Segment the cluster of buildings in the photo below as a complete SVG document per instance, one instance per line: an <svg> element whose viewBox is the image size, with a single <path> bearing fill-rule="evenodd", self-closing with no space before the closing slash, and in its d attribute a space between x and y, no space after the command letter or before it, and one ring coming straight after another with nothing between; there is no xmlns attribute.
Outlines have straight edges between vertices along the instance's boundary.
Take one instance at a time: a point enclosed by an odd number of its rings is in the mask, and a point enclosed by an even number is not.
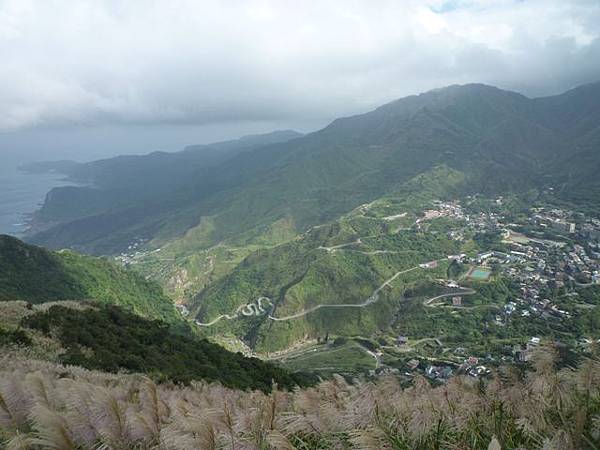
<svg viewBox="0 0 600 450"><path fill-rule="evenodd" d="M480 359L474 356L470 356L460 364L449 361L439 361L432 363L426 360L424 361L414 358L406 362L405 366L407 370L404 375L411 377L417 372L421 373L427 378L441 382L445 382L455 374L465 374L474 378L484 377L491 374L491 370L481 363Z"/></svg>
<svg viewBox="0 0 600 450"><path fill-rule="evenodd" d="M114 258L114 259L122 265L126 267L137 264L143 262L145 257L151 254L155 254L160 252L162 248L158 248L151 251L143 251L141 250L148 241L147 239L137 238L128 245L127 249Z"/></svg>
<svg viewBox="0 0 600 450"><path fill-rule="evenodd" d="M421 223L425 221L442 217L447 217L457 219L464 219L466 216L460 203L457 199L453 201L448 201L444 202L440 201L434 201L433 204L434 208L423 211L423 216L415 222L417 229L421 230Z"/></svg>
<svg viewBox="0 0 600 450"><path fill-rule="evenodd" d="M497 214L481 214L470 220L470 224L476 224L476 228L491 232L502 232L502 243L506 248L506 252L492 251L481 253L471 261L483 266L494 267L517 283L520 290L519 296L504 305L502 314L496 316L496 324L501 325L515 315L561 319L570 317L570 313L562 308L549 298L547 293L564 287L587 286L600 283L600 221L593 219L586 220L583 214L555 209L547 210L538 207L525 223L507 223ZM515 228L528 233L516 232Z"/></svg>
<svg viewBox="0 0 600 450"><path fill-rule="evenodd" d="M600 284L600 219L586 218L583 214L559 209L532 208L533 214L521 223L509 223L502 214L492 212L466 213L457 200L450 202L435 202L436 209L425 211L433 218L435 210L438 216L446 216L461 220L466 226L448 231L448 238L461 241L467 237L479 233L501 233L505 251L489 250L468 258L465 254L449 256L450 259L479 266L499 268L503 273L519 283L522 289L522 297L513 304L506 305L506 313L510 315L517 311L519 305L526 304L531 306L530 313L544 313L557 316L569 315L546 299L540 297L540 292L548 288L554 289L563 287L568 283L579 285ZM498 205L502 205L502 197L492 201Z"/></svg>
<svg viewBox="0 0 600 450"><path fill-rule="evenodd" d="M491 370L486 367L487 366L482 365L478 357L470 356L459 366L458 371L459 373L463 373L475 378L485 376L490 374Z"/></svg>
<svg viewBox="0 0 600 450"><path fill-rule="evenodd" d="M467 217L462 207L461 203L457 199L452 201L434 201L433 204L434 208L426 210L422 213L424 214L423 218L424 220L436 218L441 217L451 217L457 219L462 219Z"/></svg>
<svg viewBox="0 0 600 450"><path fill-rule="evenodd" d="M509 360L513 359L518 362L526 362L530 360L533 351L540 345L541 341L540 337L532 337L527 343L523 344L516 345L506 349L506 353L511 353L511 357L505 356L503 360Z"/></svg>
<svg viewBox="0 0 600 450"><path fill-rule="evenodd" d="M558 289L568 286L587 286L600 283L600 248L596 237L591 238L575 230L569 239L561 241L538 239L533 238L521 243L513 241L509 238L506 242L511 249L510 253L513 258L503 266L503 271L517 281L521 287L522 295L521 299L532 306L532 312L545 312L552 315L567 316L566 312L562 311L548 299L540 298L540 293L548 289ZM568 229L572 229L572 225L565 225ZM600 225L597 230L600 231Z"/></svg>
<svg viewBox="0 0 600 450"><path fill-rule="evenodd" d="M487 269L495 274L500 274L514 281L516 288L515 295L503 304L492 322L498 326L505 326L516 318L534 318L546 321L557 321L569 319L572 315L572 310L564 299L578 296L574 288L600 284L600 220L566 210L537 208L529 215L511 214L510 219L498 212L498 208L489 208L488 212L471 213L462 208L458 201L435 203L435 209L427 210L422 220L440 217L450 217L460 221L461 226L447 232L449 238L458 241L464 241L478 234L488 233L500 237L491 248L476 255L457 254L447 257L472 268L463 277L470 278L473 271L483 272ZM474 356L470 356L457 366L428 364L419 366L419 361L415 359L408 361L407 366L411 372L417 370L429 378L443 381L454 373L461 373L476 377L484 376L491 371ZM528 361L534 349L539 346L541 338L534 336L527 341L504 350L502 360L522 362ZM459 294L451 298L453 307L462 307L462 299ZM395 344L401 347L407 344L408 336L400 336ZM459 286L456 282L450 281L445 285L455 288ZM491 202L502 206L503 199L499 198ZM557 291L562 294L555 299Z"/></svg>
<svg viewBox="0 0 600 450"><path fill-rule="evenodd" d="M572 234L576 232L576 223L570 220L572 216L569 212L559 209L553 209L547 210L544 208L533 208L534 214L530 220L542 229L548 229L558 233L563 233Z"/></svg>
<svg viewBox="0 0 600 450"><path fill-rule="evenodd" d="M448 365L428 365L425 370L425 375L427 378L441 380L446 380L452 376L454 372L452 368Z"/></svg>

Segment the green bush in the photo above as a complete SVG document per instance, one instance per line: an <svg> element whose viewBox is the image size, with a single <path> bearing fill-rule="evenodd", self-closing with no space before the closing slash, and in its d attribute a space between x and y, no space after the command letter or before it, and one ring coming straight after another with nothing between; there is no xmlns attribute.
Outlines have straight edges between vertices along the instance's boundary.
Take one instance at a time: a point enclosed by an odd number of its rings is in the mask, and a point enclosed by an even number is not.
<svg viewBox="0 0 600 450"><path fill-rule="evenodd" d="M219 381L225 386L242 389L258 389L269 392L274 381L281 388L290 389L297 385L307 385L314 381L306 375L289 373L284 369L256 358L248 358L225 350L219 346L190 334L175 334L165 322L143 318L113 305L98 304L94 309L77 310L60 306L53 306L46 311L37 313L23 319L22 325L58 337L66 352L62 357L62 362L87 368L112 372L123 370L151 374L154 378L184 383L199 379Z"/></svg>

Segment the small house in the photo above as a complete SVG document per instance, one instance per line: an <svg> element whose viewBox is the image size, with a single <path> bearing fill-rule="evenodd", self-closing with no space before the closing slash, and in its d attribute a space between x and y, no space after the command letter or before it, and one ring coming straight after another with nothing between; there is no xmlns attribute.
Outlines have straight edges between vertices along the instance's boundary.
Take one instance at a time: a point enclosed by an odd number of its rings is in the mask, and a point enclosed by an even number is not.
<svg viewBox="0 0 600 450"><path fill-rule="evenodd" d="M415 359L412 359L407 362L407 365L410 370L414 370L417 369L420 363L419 360Z"/></svg>

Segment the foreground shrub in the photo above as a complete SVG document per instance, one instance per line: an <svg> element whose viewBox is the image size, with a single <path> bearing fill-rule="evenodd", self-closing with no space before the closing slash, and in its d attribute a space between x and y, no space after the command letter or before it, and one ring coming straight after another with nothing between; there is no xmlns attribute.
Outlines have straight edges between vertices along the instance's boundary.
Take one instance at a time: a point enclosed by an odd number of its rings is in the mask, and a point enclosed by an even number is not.
<svg viewBox="0 0 600 450"><path fill-rule="evenodd" d="M578 368L556 370L553 351L541 351L536 357L533 370L523 375L509 368L499 371L492 380L483 383L462 377L453 378L445 386L431 387L425 379L416 379L410 388L402 389L395 378L386 378L374 383L349 384L340 377L294 392L275 390L269 394L259 391L237 391L218 384L192 383L188 386L155 383L142 376L109 374L29 360L0 361L5 368L0 373L0 427L6 448L36 449L40 448L185 449L476 449L597 449L600 444L600 364L594 359L585 360Z"/></svg>

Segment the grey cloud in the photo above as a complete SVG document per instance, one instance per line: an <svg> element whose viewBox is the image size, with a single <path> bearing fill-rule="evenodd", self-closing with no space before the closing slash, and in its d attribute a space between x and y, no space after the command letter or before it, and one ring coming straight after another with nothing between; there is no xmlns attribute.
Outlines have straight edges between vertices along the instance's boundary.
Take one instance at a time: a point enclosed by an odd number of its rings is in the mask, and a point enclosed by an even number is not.
<svg viewBox="0 0 600 450"><path fill-rule="evenodd" d="M0 74L0 130L8 131L44 126L158 124L205 124L250 121L319 121L362 111L397 97L453 83L483 82L524 91L528 95L545 95L600 78L600 4L596 1L504 0L376 2L335 0L307 2L257 0L225 2L181 0L149 2L132 0L127 2L84 0L0 1L0 51L4 66Z"/></svg>

